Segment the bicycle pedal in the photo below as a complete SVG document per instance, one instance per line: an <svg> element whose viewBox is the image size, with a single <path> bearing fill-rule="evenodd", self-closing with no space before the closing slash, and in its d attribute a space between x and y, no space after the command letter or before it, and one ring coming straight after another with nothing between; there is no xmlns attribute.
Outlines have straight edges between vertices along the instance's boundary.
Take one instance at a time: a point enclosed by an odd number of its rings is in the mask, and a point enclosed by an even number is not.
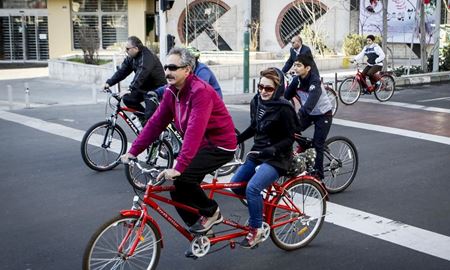
<svg viewBox="0 0 450 270"><path fill-rule="evenodd" d="M186 250L184 254L186 258L190 258L194 260L196 260L199 258L193 254L191 250Z"/></svg>

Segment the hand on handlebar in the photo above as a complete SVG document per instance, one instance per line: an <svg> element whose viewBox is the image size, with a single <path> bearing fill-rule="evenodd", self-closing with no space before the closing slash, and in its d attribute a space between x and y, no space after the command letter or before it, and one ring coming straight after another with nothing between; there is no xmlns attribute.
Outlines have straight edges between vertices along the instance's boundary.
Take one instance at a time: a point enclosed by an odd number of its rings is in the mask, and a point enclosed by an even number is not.
<svg viewBox="0 0 450 270"><path fill-rule="evenodd" d="M138 159L135 156L129 153L127 153L123 155L120 158L122 163L125 164L129 164L130 161L135 161Z"/></svg>
<svg viewBox="0 0 450 270"><path fill-rule="evenodd" d="M166 169L159 173L159 174L156 179L158 181L159 181L164 178L165 179L171 180L175 180L175 176L176 177L182 174L181 173L174 169Z"/></svg>
<svg viewBox="0 0 450 270"><path fill-rule="evenodd" d="M103 92L107 92L110 88L110 85L107 83L105 83L103 87Z"/></svg>

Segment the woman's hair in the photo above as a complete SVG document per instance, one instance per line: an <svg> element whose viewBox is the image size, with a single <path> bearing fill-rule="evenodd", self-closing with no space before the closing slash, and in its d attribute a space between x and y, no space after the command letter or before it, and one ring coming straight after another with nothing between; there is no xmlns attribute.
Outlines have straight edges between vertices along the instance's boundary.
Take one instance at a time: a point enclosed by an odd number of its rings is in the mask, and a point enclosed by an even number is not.
<svg viewBox="0 0 450 270"><path fill-rule="evenodd" d="M191 66L193 72L195 67L195 62L196 60L194 56L185 48L182 48L176 47L174 48L173 48L169 51L168 55L172 55L174 54L179 55L179 56L181 59L181 65L187 66Z"/></svg>
<svg viewBox="0 0 450 270"><path fill-rule="evenodd" d="M266 69L261 71L260 74L261 77L264 77L271 80L275 83L275 88L279 88L278 87L280 84L280 78L277 72L274 68L268 68Z"/></svg>

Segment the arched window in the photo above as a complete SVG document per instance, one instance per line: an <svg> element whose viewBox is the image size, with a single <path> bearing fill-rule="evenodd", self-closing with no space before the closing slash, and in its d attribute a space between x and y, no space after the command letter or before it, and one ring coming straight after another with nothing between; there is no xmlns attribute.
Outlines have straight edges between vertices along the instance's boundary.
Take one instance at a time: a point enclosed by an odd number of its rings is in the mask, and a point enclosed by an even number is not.
<svg viewBox="0 0 450 270"><path fill-rule="evenodd" d="M283 49L288 43L289 45L291 39L296 35L300 34L300 31L305 27L303 26L311 24L320 17L327 12L327 8L324 4L317 0L298 0L293 2L288 5L281 11L276 24L276 33L278 42Z"/></svg>

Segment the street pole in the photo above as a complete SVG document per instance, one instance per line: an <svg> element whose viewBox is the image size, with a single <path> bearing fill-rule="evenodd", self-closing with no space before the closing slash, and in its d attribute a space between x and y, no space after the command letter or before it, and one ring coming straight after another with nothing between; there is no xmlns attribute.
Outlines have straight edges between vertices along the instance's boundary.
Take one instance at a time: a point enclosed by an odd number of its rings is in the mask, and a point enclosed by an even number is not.
<svg viewBox="0 0 450 270"><path fill-rule="evenodd" d="M382 2L383 10L383 17L382 42L382 46L385 56L388 56L387 51L387 31L388 29L387 20L388 2L390 1L386 0ZM385 63L383 66L383 71L387 71L387 67L388 61L385 61Z"/></svg>
<svg viewBox="0 0 450 270"><path fill-rule="evenodd" d="M418 2L420 6L420 20L419 24L420 32L420 48L421 64L422 70L427 73L427 63L426 46L425 41L426 37L425 28L425 12L424 5L423 1L418 1Z"/></svg>
<svg viewBox="0 0 450 270"><path fill-rule="evenodd" d="M244 60L243 77L243 92L245 93L249 93L249 53L250 33L251 11L251 0L247 0L247 8L245 12L244 23L244 51L243 58L244 56L243 62Z"/></svg>
<svg viewBox="0 0 450 270"><path fill-rule="evenodd" d="M441 11L441 0L437 0L436 3L436 7L435 14L436 12L435 22L434 41L435 43L434 48L435 48L433 56L433 72L438 72L439 70L439 58L440 38L440 31Z"/></svg>
<svg viewBox="0 0 450 270"><path fill-rule="evenodd" d="M158 1L160 2L159 17L159 44L160 54L159 56L161 63L165 64L166 60L167 48L167 39L166 18L166 11L163 11L161 4L162 1Z"/></svg>

